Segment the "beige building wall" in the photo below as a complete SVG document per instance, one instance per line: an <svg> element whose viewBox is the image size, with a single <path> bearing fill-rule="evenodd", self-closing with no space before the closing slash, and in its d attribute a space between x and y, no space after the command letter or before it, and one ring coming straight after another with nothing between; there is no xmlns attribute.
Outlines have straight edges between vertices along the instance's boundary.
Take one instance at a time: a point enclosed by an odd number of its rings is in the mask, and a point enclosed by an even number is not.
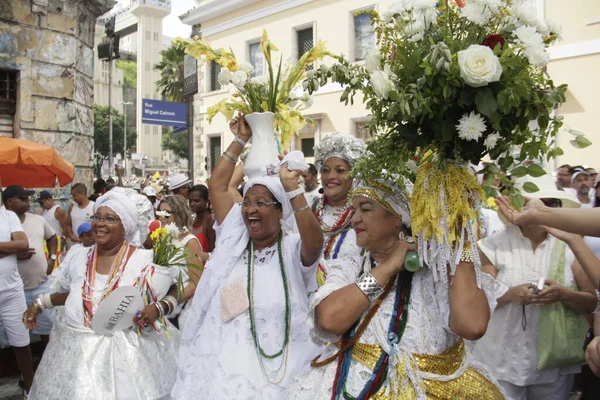
<svg viewBox="0 0 600 400"><path fill-rule="evenodd" d="M341 53L353 60L354 36L353 12L367 8L373 8L383 11L388 8L390 0L212 0L200 2L199 7L182 17L184 23L201 25L202 37L216 47L231 47L240 61L249 61L248 44L259 40L263 30L267 30L271 39L280 51L276 56L293 57L296 52L296 31L312 24L314 31L314 41L323 40L327 42L327 48L334 53ZM563 26L563 41L553 51L553 60L547 69L557 84L566 83L570 85L568 101L558 112L565 116L565 121L571 128L585 132L589 138L597 143L585 150L577 150L568 143L570 135L561 131L559 141L566 154L558 159L558 163L583 163L600 168L600 163L593 154L600 148L600 136L596 132L595 116L600 115L600 103L594 98L600 91L598 73L600 69L600 2L593 0L573 0L566 7L564 1L554 0L532 0L540 15L553 19ZM293 145L299 149L302 138L314 136L315 145L328 133L338 131L352 135L362 136L361 123L369 118L359 95L352 106L340 103L341 87L330 86L320 90L315 96L313 106L304 112L315 119L315 127L302 131ZM206 179L210 163L210 143L220 138L222 152L233 139L224 116L218 115L209 125L204 116L207 108L234 92L233 88L210 92L210 70L204 66L199 66L199 93L195 99L195 169L197 177ZM588 24L591 17L597 17L598 22ZM325 63L331 63L332 59L325 59Z"/></svg>
<svg viewBox="0 0 600 400"><path fill-rule="evenodd" d="M592 141L593 145L585 149L576 149L569 142L574 137L563 130L559 136L559 145L566 153L557 159L556 165L568 164L575 165L584 165L600 169L600 160L599 156L600 146L600 103L598 99L600 92L600 2L596 0L572 0L567 3L559 0L545 0L545 16L561 24L563 40L551 49L552 60L548 67L549 74L557 84L562 83L568 84L567 101L558 111L564 118L565 125L571 128L585 133L588 138Z"/></svg>

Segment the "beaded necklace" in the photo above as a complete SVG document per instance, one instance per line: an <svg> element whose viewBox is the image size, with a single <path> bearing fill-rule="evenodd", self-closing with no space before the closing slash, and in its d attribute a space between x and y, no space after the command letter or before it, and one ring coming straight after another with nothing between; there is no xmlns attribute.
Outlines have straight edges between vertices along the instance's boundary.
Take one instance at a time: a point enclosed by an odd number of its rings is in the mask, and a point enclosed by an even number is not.
<svg viewBox="0 0 600 400"><path fill-rule="evenodd" d="M290 301L289 285L283 259L282 242L282 237L280 234L277 245L280 269L284 291L285 305L285 327L283 344L281 348L278 352L271 354L267 354L262 347L259 340L256 327L256 321L254 313L253 283L254 279L254 245L251 239L247 247L248 255L247 284L247 292L249 303L249 315L251 332L259 361L264 376L267 381L273 384L277 384L282 381L286 373L291 322ZM275 369L269 369L265 362L265 358L271 360L279 357L283 355L280 366ZM277 376L283 365L284 369L279 379L270 379L273 375Z"/></svg>
<svg viewBox="0 0 600 400"><path fill-rule="evenodd" d="M98 250L95 245L88 256L85 278L82 287L82 294L84 317L84 325L89 328L94 314L94 289L97 271ZM127 262L133 252L134 248L128 245L127 241L123 241L123 243L116 255L109 271L107 283L103 290L98 304L102 302L112 291L118 288L118 284L125 268Z"/></svg>
<svg viewBox="0 0 600 400"><path fill-rule="evenodd" d="M325 196L322 196L319 200L315 213L316 217L320 224L324 235L334 237L342 231L348 231L351 227L352 211L351 207L346 207L345 211L342 214L332 226L327 225L324 220L323 214L327 207L326 200Z"/></svg>
<svg viewBox="0 0 600 400"><path fill-rule="evenodd" d="M377 361L370 377L365 384L357 398L351 396L346 390L346 383L348 378L352 358L353 346L346 350L338 360L338 364L332 391L332 400L337 400L342 397L347 400L367 399L374 395L380 388L384 381L388 371L389 359L389 353L383 352ZM388 336L393 338L399 343L403 335L406 326L412 281L412 272L404 270L398 274L395 299L393 311L388 330ZM370 319L365 318L360 325L358 320L347 333L343 336L341 345L342 349L349 342L353 341L356 343L366 328L365 323L368 324ZM375 267L375 261L371 257L371 267ZM378 302L376 307L379 308L382 302Z"/></svg>

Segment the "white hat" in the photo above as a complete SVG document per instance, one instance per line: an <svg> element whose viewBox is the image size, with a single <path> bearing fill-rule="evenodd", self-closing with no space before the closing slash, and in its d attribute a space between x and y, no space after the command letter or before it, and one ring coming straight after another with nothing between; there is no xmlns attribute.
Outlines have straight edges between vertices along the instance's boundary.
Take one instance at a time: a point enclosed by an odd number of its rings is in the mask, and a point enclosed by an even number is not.
<svg viewBox="0 0 600 400"><path fill-rule="evenodd" d="M581 205L577 198L570 193L556 188L556 184L551 174L546 174L540 177L533 177L528 175L517 179L514 184L515 188L519 190L524 197L538 199L560 199L562 203L562 208L579 208ZM523 189L524 185L529 182L535 184L539 189L537 192L529 193ZM498 212L498 215L501 221L506 225L512 225L503 215L502 213Z"/></svg>
<svg viewBox="0 0 600 400"><path fill-rule="evenodd" d="M175 175L170 178L169 185L169 189L172 190L179 188L185 185L189 185L192 181L184 174L179 173Z"/></svg>
<svg viewBox="0 0 600 400"><path fill-rule="evenodd" d="M584 175L588 176L590 175L586 170L582 170L578 169L577 172L574 173L571 178L571 183L574 183L575 179L580 175Z"/></svg>
<svg viewBox="0 0 600 400"><path fill-rule="evenodd" d="M152 196L156 197L156 193L155 189L151 186L146 186L142 191L143 194L147 196Z"/></svg>

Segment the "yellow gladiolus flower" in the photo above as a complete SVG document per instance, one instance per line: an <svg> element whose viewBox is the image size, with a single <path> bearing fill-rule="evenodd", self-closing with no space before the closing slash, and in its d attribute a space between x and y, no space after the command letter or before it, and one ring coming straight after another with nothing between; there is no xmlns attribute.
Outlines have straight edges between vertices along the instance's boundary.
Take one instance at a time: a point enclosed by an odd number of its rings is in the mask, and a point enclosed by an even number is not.
<svg viewBox="0 0 600 400"><path fill-rule="evenodd" d="M167 236L167 230L164 228L159 228L154 231L150 234L152 240L156 240L160 238L163 238Z"/></svg>
<svg viewBox="0 0 600 400"><path fill-rule="evenodd" d="M278 51L278 48L272 43L268 37L267 32L268 31L264 30L261 38L260 47L264 54L267 61L270 61L271 57L270 58L271 52L272 51Z"/></svg>

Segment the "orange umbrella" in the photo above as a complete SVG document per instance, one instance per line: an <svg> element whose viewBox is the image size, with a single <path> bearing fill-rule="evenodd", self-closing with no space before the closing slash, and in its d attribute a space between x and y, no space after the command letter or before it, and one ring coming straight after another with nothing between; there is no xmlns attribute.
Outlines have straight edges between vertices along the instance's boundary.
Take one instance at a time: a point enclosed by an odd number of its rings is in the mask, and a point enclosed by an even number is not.
<svg viewBox="0 0 600 400"><path fill-rule="evenodd" d="M26 188L37 188L46 187L51 188L55 187L57 177L61 186L64 186L73 181L75 172L74 166L62 158L54 148L23 139L15 139L4 137L0 137L0 183L5 187L12 185L19 185Z"/></svg>

